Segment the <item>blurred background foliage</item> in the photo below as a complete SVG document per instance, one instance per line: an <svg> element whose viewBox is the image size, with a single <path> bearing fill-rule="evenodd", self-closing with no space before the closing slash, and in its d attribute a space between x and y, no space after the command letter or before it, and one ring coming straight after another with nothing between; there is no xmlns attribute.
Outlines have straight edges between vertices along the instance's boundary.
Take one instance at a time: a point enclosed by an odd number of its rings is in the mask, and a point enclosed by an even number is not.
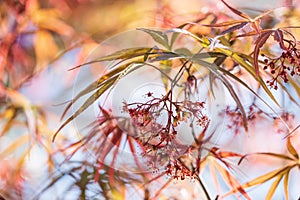
<svg viewBox="0 0 300 200"><path fill-rule="evenodd" d="M74 141L74 135L70 134L70 138L61 136L54 144L50 141L60 122L61 109L52 105L72 98L70 90L77 72L66 72L71 67L84 62L90 51L102 41L122 31L135 29L137 27L175 27L174 17L178 21L183 21L186 17L180 17L186 15L190 16L196 15L200 4L199 1L190 1L194 6L178 1L152 1L130 0L126 1L120 0L113 1L99 0L95 1L87 0L31 0L25 1L6 0L0 2L0 113L1 120L0 159L1 163L0 194L8 199L31 199L39 196L39 191L48 184L49 178L56 180L68 172L60 173L58 168L61 163L72 151L61 151L72 137ZM77 173L82 175L82 181L77 183L84 193L85 189L84 181L87 174L84 166L80 168L70 169L70 173ZM68 193L63 197L63 191L54 188L60 192L48 193L44 199L62 198L68 198ZM108 193L107 182L103 179L101 185L104 193ZM65 78L57 81L58 77Z"/></svg>
<svg viewBox="0 0 300 200"><path fill-rule="evenodd" d="M82 162L68 161L69 156L73 154L79 147L74 144L78 138L73 132L74 128L70 126L58 138L54 143L50 142L60 122L61 106L53 106L72 98L71 89L78 71L74 70L67 72L69 68L83 63L91 51L102 41L120 32L143 27L174 28L188 21L193 21L201 18L208 12L216 12L225 8L218 0L210 1L190 0L186 1L174 0L117 0L111 1L97 0L5 0L0 2L0 167L0 194L7 199L83 199L90 198L123 199L129 194L136 193L136 198L148 199L150 190L155 192L150 196L156 199L159 195L162 199L173 198L171 192L179 191L178 198L184 198L185 193L189 193L191 199L199 197L199 190L189 186L191 182L179 183L168 188L168 192L161 194L161 190L170 184L169 180L158 181L155 185L148 184L149 177L142 175L130 175L120 172L114 172L114 181L108 180L112 177L108 168L104 167L99 176L98 182L93 180L96 172L95 160L81 159L88 153L83 150L79 158ZM260 9L269 9L292 4L290 1L249 1L227 1L234 6L244 7L243 9L251 14L256 9L248 9L260 5ZM207 27L194 27L191 31L200 34L210 34L211 28ZM292 24L297 25L300 17L299 10L295 10L290 19ZM214 166L224 173L223 166L216 164ZM237 136L242 137L242 141L251 143L246 136ZM254 147L249 144L243 147L253 151ZM233 148L240 148L241 144L233 144ZM295 35L299 36L299 30L295 30ZM213 18L208 18L206 22L211 22ZM263 162L257 158L256 162ZM230 177L224 181L231 181ZM136 182L135 186L129 183ZM261 141L261 136L256 139ZM263 139L270 137L266 135Z"/></svg>

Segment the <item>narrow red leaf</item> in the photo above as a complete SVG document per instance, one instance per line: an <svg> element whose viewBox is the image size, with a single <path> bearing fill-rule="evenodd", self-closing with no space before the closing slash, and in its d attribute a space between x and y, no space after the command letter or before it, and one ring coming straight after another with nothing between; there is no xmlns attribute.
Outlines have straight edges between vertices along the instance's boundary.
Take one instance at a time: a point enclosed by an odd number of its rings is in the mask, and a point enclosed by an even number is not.
<svg viewBox="0 0 300 200"><path fill-rule="evenodd" d="M243 13L240 11L239 11L232 7L223 0L221 0L226 6L227 7L234 13L241 17L250 21L252 20L247 14Z"/></svg>
<svg viewBox="0 0 300 200"><path fill-rule="evenodd" d="M234 40L239 37L246 37L251 36L258 35L257 31L254 30L243 34L238 35L232 38L231 40ZM263 30L262 31L261 29L260 34L270 31L272 29L265 29Z"/></svg>
<svg viewBox="0 0 300 200"><path fill-rule="evenodd" d="M269 31L268 31L264 33L263 33L259 36L255 42L256 43L254 51L254 55L253 55L255 71L257 76L259 76L259 71L258 58L260 50L261 47L265 44L267 40L274 31L275 30L271 30Z"/></svg>
<svg viewBox="0 0 300 200"><path fill-rule="evenodd" d="M284 39L283 35L283 31L279 29L277 29L274 33L273 38L274 36L274 40L278 42L280 46L280 48L284 49L283 50L287 48L284 46L283 38Z"/></svg>
<svg viewBox="0 0 300 200"><path fill-rule="evenodd" d="M233 25L244 23L248 23L248 21L242 20L234 20L230 21L227 21L214 24L201 24L202 26L211 27L223 27Z"/></svg>
<svg viewBox="0 0 300 200"><path fill-rule="evenodd" d="M247 25L249 23L247 22L243 22L241 23L231 27L230 28L225 30L220 33L220 35L222 35L232 32L236 30L241 29Z"/></svg>

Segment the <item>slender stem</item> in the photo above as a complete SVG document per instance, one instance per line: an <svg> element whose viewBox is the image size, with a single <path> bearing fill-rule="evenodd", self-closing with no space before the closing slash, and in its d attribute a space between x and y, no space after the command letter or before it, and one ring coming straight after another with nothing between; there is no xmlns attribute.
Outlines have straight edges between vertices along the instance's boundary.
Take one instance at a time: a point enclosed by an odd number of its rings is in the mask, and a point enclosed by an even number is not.
<svg viewBox="0 0 300 200"><path fill-rule="evenodd" d="M205 186L202 181L199 174L198 176L197 174L197 179L199 183L205 194L207 200L211 200L211 199Z"/></svg>
<svg viewBox="0 0 300 200"><path fill-rule="evenodd" d="M182 76L184 71L182 70L186 69L186 66L189 61L187 59L183 64L174 78L172 84L171 82L171 87L170 91L172 91L175 86L176 86L178 81L179 81Z"/></svg>

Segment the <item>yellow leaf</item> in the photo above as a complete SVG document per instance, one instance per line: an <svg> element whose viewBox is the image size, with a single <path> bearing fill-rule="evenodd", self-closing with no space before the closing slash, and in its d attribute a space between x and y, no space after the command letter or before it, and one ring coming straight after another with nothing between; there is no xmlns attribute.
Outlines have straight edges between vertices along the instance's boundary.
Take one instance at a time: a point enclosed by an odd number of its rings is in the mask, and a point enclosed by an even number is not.
<svg viewBox="0 0 300 200"><path fill-rule="evenodd" d="M3 150L2 151L0 154L0 155L2 158L7 156L11 154L12 152L16 152L16 149L20 148L22 146L27 142L30 140L28 139L30 139L28 134L27 134L20 136L11 144Z"/></svg>
<svg viewBox="0 0 300 200"><path fill-rule="evenodd" d="M24 96L17 91L10 89L6 89L5 93L10 100L11 100L13 105L16 107L21 107L25 109L27 109L31 107L30 101Z"/></svg>
<svg viewBox="0 0 300 200"><path fill-rule="evenodd" d="M288 187L289 174L290 170L286 173L284 180L284 187L285 199L288 200L289 200L289 196Z"/></svg>
<svg viewBox="0 0 300 200"><path fill-rule="evenodd" d="M272 198L281 180L283 176L283 174L281 175L279 175L272 185L268 192L267 197L266 195L266 200L272 200Z"/></svg>
<svg viewBox="0 0 300 200"><path fill-rule="evenodd" d="M43 30L39 30L36 34L34 46L36 55L37 57L37 66L36 70L39 71L45 67L51 59L53 59L58 51L58 48L51 34L47 31Z"/></svg>
<svg viewBox="0 0 300 200"><path fill-rule="evenodd" d="M118 77L114 77L110 79L101 87L87 99L75 113L66 120L64 122L59 128L53 136L52 141L54 141L56 137L62 128L63 128L68 124L74 119L78 116L90 106L106 91L113 85L117 78Z"/></svg>
<svg viewBox="0 0 300 200"><path fill-rule="evenodd" d="M8 98L13 102L11 103L17 107L21 107L24 111L27 121L27 125L30 133L36 133L36 120L35 113L30 102L27 98L17 91L10 89L6 89L6 94Z"/></svg>
<svg viewBox="0 0 300 200"><path fill-rule="evenodd" d="M42 10L37 10L32 13L31 14L31 18L34 23L40 28L53 31L61 35L70 35L74 32L73 31L72 27L68 25L60 19L61 15L61 14L58 10L54 9L40 9Z"/></svg>
<svg viewBox="0 0 300 200"><path fill-rule="evenodd" d="M73 31L73 29L59 18L62 18L62 12L57 9L40 9L39 1L35 0L28 0L26 4L26 11L33 22L40 28L41 28L53 31L62 35L70 35Z"/></svg>
<svg viewBox="0 0 300 200"><path fill-rule="evenodd" d="M34 23L40 28L50 30L62 35L70 35L73 31L72 27L68 25L64 22L61 19L63 14L60 10L56 9L40 9L39 1L35 0L28 0L26 4L26 10L29 16L33 22Z"/></svg>
<svg viewBox="0 0 300 200"><path fill-rule="evenodd" d="M256 185L261 184L270 180L277 176L279 176L285 173L289 170L290 170L291 166L288 166L281 168L270 172L261 176L260 176L249 182L241 186L245 188L247 187L251 187Z"/></svg>
<svg viewBox="0 0 300 200"><path fill-rule="evenodd" d="M122 186L121 191L114 189L112 190L111 194L112 200L124 200L125 198L125 190Z"/></svg>
<svg viewBox="0 0 300 200"><path fill-rule="evenodd" d="M160 67L162 71L163 72L168 75L170 74L172 66L172 61L170 60L165 60L160 62ZM166 91L168 90L168 86L169 80L170 79L166 78L166 76L162 74L161 76L163 84L164 84Z"/></svg>
<svg viewBox="0 0 300 200"><path fill-rule="evenodd" d="M292 165L290 165L283 167L279 169L274 170L258 177L244 184L237 188L236 188L229 192L224 195L224 197L237 192L241 188L245 189L246 188L262 184L276 177L281 176L287 173L291 169L296 166L298 165L296 164Z"/></svg>
<svg viewBox="0 0 300 200"><path fill-rule="evenodd" d="M15 116L16 110L16 109L12 107L7 109L4 111L5 112L0 115L1 117L2 119L2 117L7 119L8 120L9 120Z"/></svg>
<svg viewBox="0 0 300 200"><path fill-rule="evenodd" d="M4 121L6 121L3 126L2 128L1 126L0 132L0 136L4 135L10 128L14 123L14 119L16 116L17 112L17 108L11 107L7 109L0 115L1 118L7 119Z"/></svg>
<svg viewBox="0 0 300 200"><path fill-rule="evenodd" d="M299 159L299 156L297 152L293 146L291 142L291 140L289 136L287 139L287 148L290 154L291 154L297 159Z"/></svg>

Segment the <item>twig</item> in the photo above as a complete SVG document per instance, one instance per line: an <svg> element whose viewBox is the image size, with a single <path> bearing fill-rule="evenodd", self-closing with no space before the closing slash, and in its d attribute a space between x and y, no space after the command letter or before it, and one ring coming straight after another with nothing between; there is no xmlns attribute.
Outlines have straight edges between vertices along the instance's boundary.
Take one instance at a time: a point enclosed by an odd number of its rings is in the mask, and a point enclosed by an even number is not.
<svg viewBox="0 0 300 200"><path fill-rule="evenodd" d="M196 176L199 183L205 194L207 200L211 200L211 199L206 188L201 179L199 175Z"/></svg>

